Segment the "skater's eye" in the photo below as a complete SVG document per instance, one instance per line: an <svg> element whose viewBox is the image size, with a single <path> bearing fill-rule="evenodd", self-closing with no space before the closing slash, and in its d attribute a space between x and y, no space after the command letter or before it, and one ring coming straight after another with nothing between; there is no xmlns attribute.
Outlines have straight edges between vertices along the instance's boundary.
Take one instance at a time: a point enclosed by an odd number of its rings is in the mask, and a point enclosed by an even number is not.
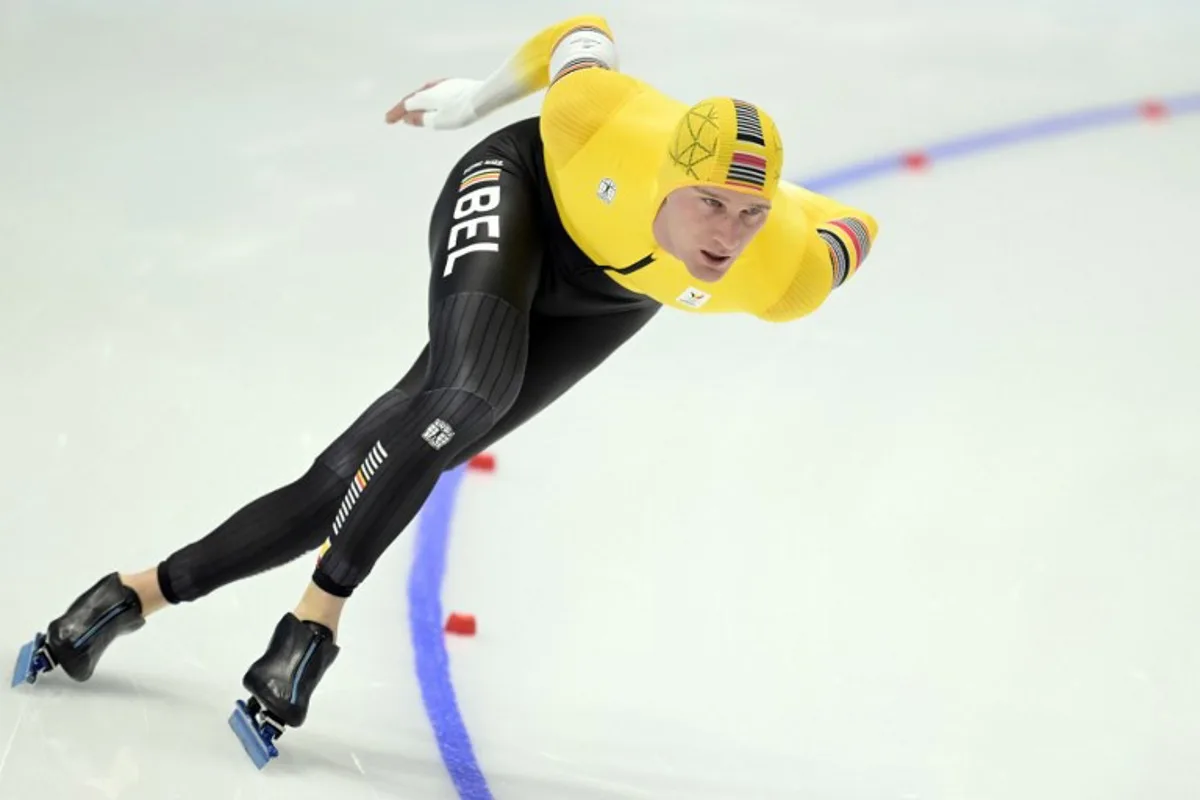
<svg viewBox="0 0 1200 800"><path fill-rule="evenodd" d="M708 196L701 196L705 204L714 209L718 209L723 208L724 204L718 199Z"/></svg>

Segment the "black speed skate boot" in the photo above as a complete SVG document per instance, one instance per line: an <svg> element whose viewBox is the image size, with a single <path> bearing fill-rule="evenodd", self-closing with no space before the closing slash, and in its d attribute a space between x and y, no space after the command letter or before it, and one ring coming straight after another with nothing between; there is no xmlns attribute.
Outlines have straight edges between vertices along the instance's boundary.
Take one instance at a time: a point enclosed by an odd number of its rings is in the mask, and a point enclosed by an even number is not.
<svg viewBox="0 0 1200 800"><path fill-rule="evenodd" d="M332 631L324 625L309 621L302 622L293 613L287 613L278 623L264 655L252 664L243 679L243 686L251 695L247 701L238 701L229 723L253 762L260 769L279 754L274 742L282 735L285 727L300 727L307 716L310 698L320 679L339 654Z"/></svg>
<svg viewBox="0 0 1200 800"><path fill-rule="evenodd" d="M39 632L33 640L22 647L13 673L12 686L35 682L39 674L59 667L73 680L81 682L90 678L100 657L112 641L119 636L139 629L146 623L137 593L122 584L116 572L103 578L76 599L64 614L50 623L45 634Z"/></svg>

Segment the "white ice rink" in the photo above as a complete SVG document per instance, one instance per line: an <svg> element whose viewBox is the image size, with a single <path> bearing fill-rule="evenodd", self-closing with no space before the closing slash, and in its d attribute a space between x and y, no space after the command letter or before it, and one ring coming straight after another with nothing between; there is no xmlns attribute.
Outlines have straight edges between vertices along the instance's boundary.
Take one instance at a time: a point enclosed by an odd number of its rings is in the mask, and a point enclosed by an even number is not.
<svg viewBox="0 0 1200 800"><path fill-rule="evenodd" d="M1200 796L1200 267L1194 238L1200 206L1200 113L1196 103L1155 122L1129 121L1011 145L829 191L879 218L881 237L863 269L812 317L786 325L667 312L581 386L496 448L497 472L467 474L458 497L441 596L445 608L477 615L479 635L447 640L454 693L482 780L460 793L453 776L471 755L443 757L418 684L407 597L417 525L403 534L346 610L340 658L321 685L307 724L281 740L282 757L258 773L225 723L245 670L307 581L311 558L153 618L142 632L114 644L91 682L74 685L59 672L16 690L0 686L0 800L370 800L377 798L772 800L1191 800ZM404 372L425 338L428 210L459 152L495 127L538 110L533 98L461 132L387 128L383 112L428 78L482 77L539 28L577 13L605 13L616 32L623 68L683 100L733 93L770 109L788 145L786 176L796 181L877 156L1053 115L1200 91L1200 4L1192 0L863 0L859 2L414 2L2 0L0 27L0 663L106 571L142 569L210 529L247 501L302 474L318 450Z"/></svg>

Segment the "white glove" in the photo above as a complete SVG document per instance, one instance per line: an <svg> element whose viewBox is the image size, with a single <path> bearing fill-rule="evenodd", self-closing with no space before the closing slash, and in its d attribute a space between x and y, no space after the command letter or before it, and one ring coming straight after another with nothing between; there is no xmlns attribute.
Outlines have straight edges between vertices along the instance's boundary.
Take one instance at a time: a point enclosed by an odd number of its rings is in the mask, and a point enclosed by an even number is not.
<svg viewBox="0 0 1200 800"><path fill-rule="evenodd" d="M412 94L401 103L401 116L405 117L412 112L424 112L419 124L424 127L438 129L454 129L463 127L476 121L482 116L477 109L476 102L483 81L460 78L451 78L436 83Z"/></svg>

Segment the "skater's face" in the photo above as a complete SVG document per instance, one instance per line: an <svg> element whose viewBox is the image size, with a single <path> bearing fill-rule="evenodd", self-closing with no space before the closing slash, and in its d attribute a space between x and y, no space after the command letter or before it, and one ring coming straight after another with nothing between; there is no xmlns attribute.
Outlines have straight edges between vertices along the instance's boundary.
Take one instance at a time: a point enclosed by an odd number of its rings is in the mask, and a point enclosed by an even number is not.
<svg viewBox="0 0 1200 800"><path fill-rule="evenodd" d="M712 283L721 280L741 253L765 223L770 209L770 203L765 200L735 191L713 187L702 186L678 188L666 197L655 220L654 232L660 246L683 263L691 275L701 281Z"/></svg>

